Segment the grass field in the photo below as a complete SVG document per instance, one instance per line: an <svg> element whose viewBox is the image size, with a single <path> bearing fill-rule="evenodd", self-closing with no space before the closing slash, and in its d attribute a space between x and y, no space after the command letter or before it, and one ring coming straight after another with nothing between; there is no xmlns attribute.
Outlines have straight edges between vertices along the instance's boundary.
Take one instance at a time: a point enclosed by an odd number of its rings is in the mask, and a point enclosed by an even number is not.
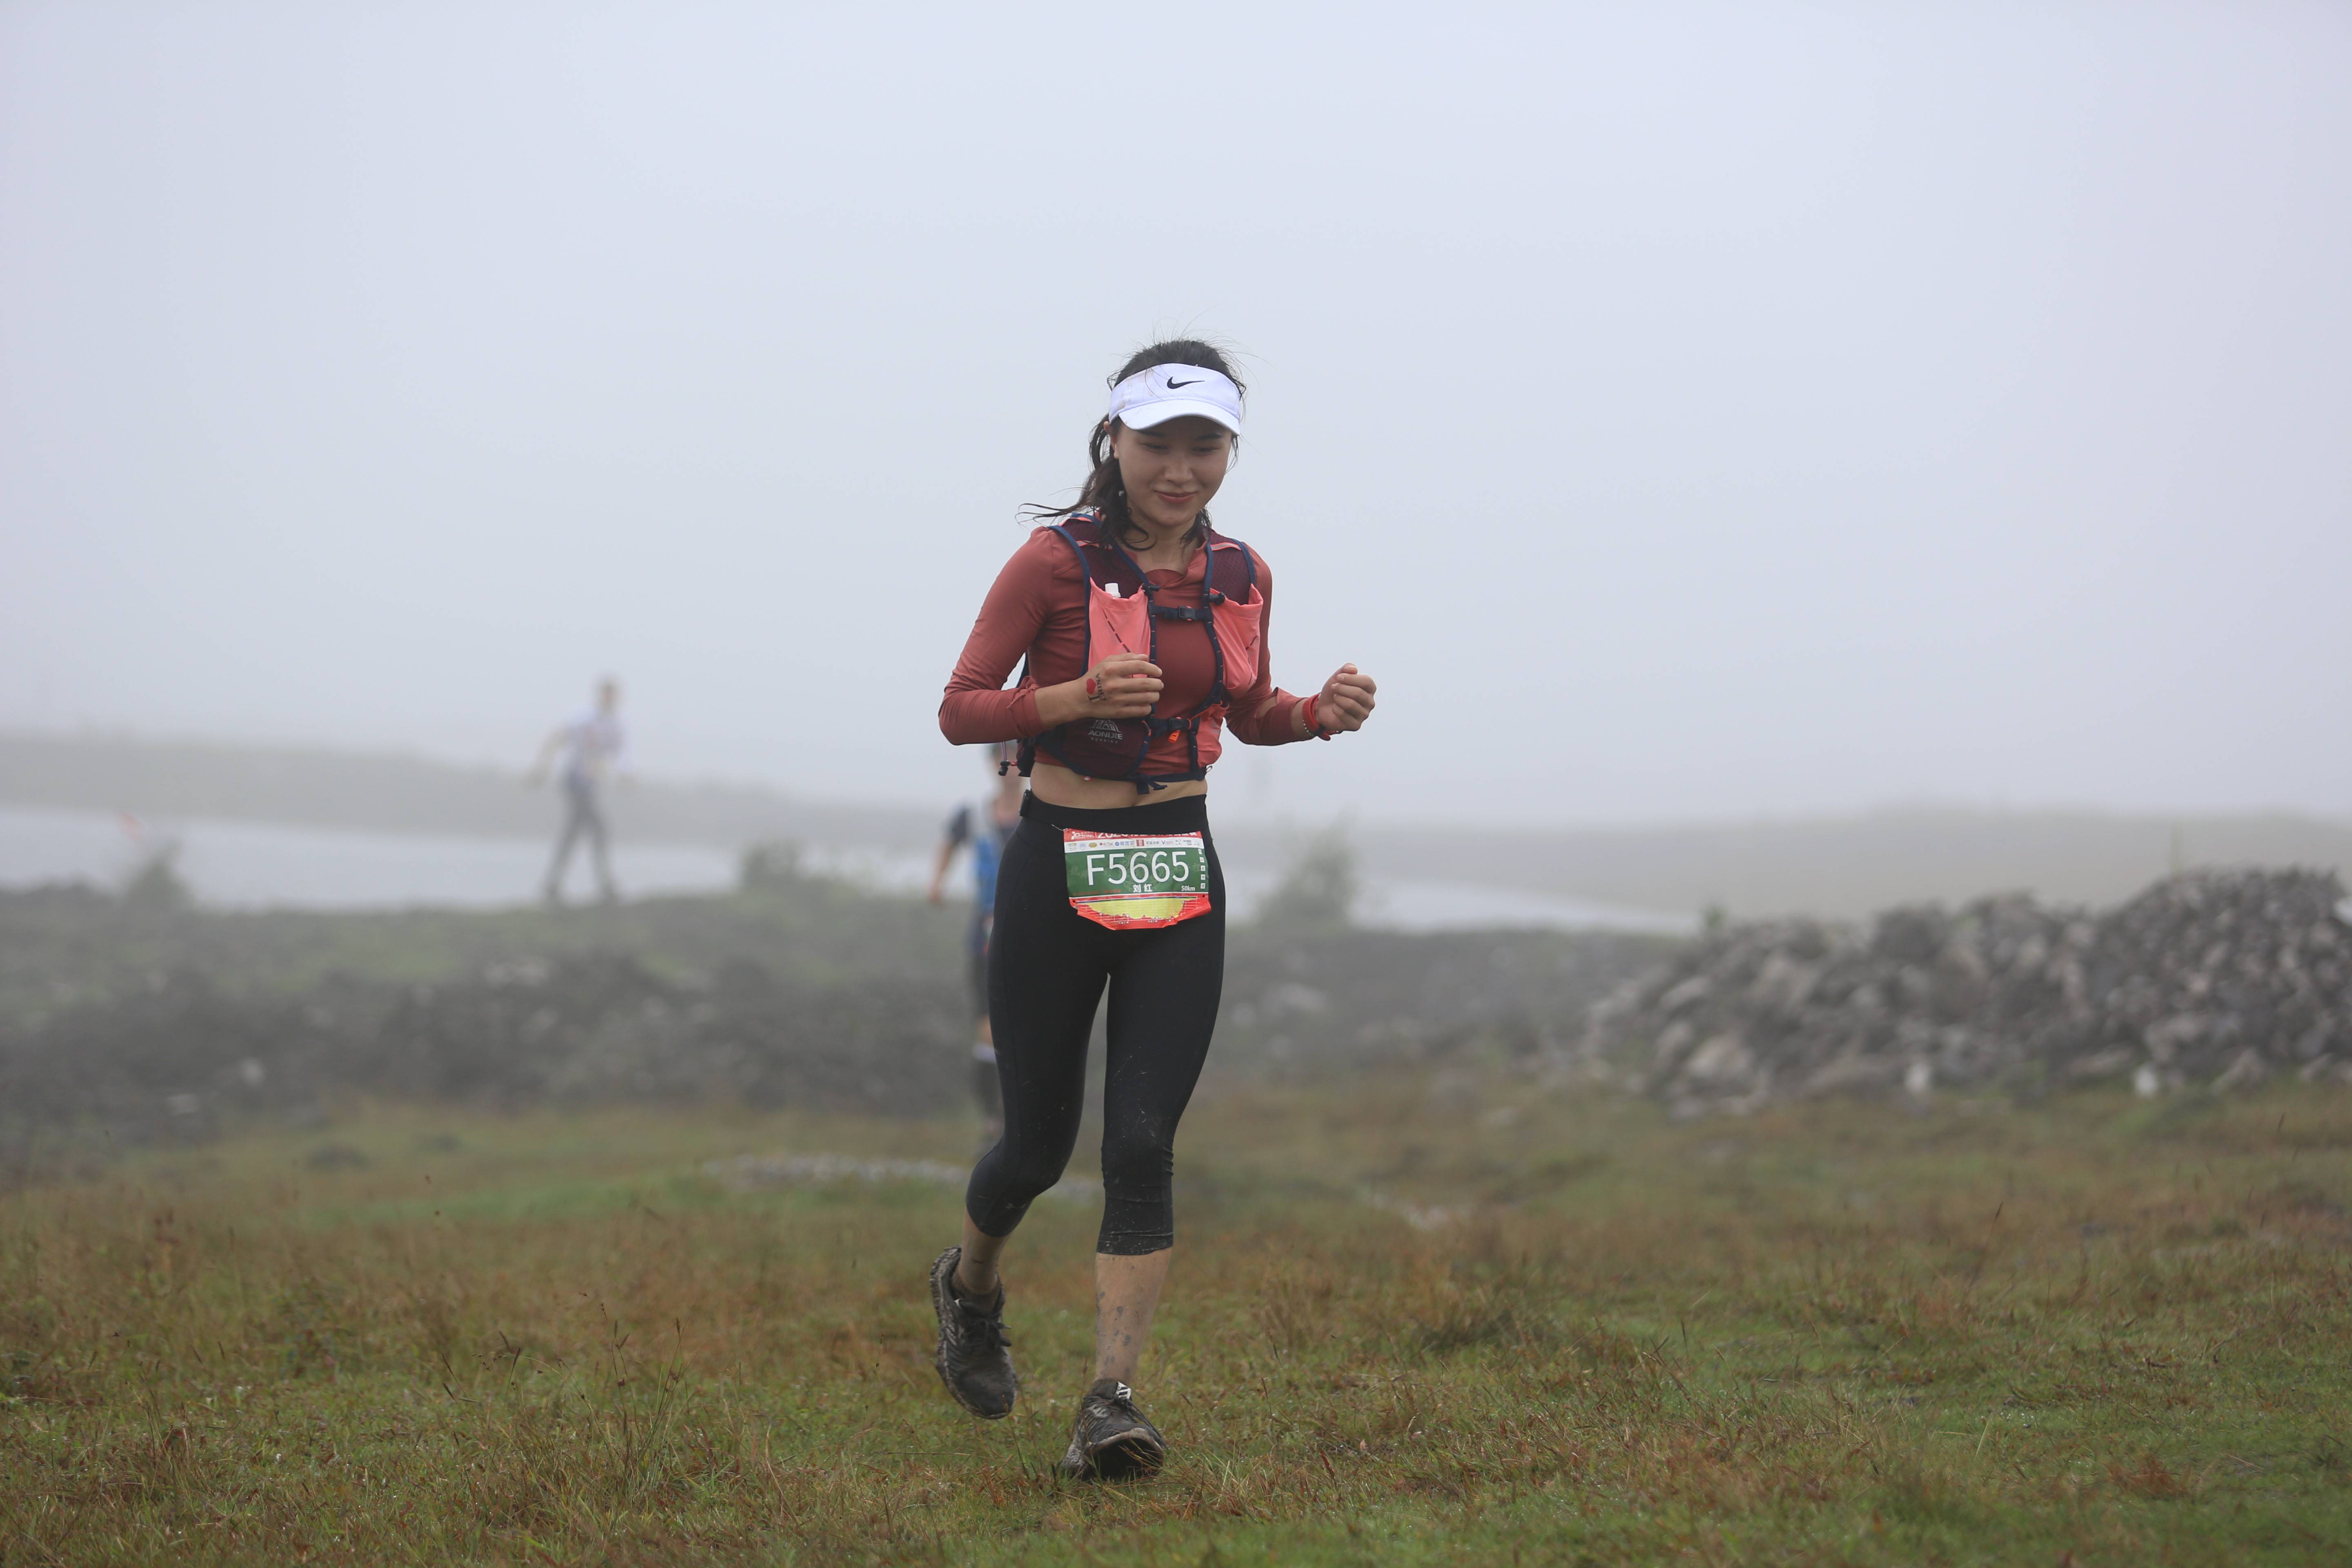
<svg viewBox="0 0 2352 1568"><path fill-rule="evenodd" d="M1010 1322L1027 1384L1013 1420L976 1424L949 1404L931 1372L923 1268L955 1228L957 1194L923 1180L740 1189L704 1168L740 1154L800 1151L960 1162L971 1142L964 1125L678 1112L504 1119L362 1107L331 1128L129 1157L100 1181L17 1191L0 1211L0 1561L14 1563L2324 1563L2352 1558L2350 1097L2301 1092L2227 1103L2086 1099L2018 1110L1947 1102L1925 1115L1846 1105L1675 1127L1622 1100L1548 1097L1517 1079L1396 1076L1349 1088L1241 1090L1198 1105L1184 1130L1177 1269L1138 1393L1176 1447L1156 1484L1084 1489L1048 1479L1087 1372L1092 1206L1042 1201L1009 1257Z"/></svg>

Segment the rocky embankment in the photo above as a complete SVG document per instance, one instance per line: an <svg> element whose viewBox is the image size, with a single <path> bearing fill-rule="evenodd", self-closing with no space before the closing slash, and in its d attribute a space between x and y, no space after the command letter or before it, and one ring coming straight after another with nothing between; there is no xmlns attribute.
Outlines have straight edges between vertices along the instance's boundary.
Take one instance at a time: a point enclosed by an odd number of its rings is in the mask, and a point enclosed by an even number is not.
<svg viewBox="0 0 2352 1568"><path fill-rule="evenodd" d="M651 900L610 910L244 915L137 902L73 887L0 893L0 1179L108 1148L208 1139L234 1127L289 1119L310 1126L358 1097L504 1107L708 1102L896 1115L956 1114L971 1103L971 1027L955 914L788 877L740 897ZM1372 1066L1462 1059L1526 1066L1575 1036L1590 1005L1674 950L1662 939L1610 933L1253 930L1233 946L1212 1069L1222 1078L1350 1074Z"/></svg>
<svg viewBox="0 0 2352 1568"><path fill-rule="evenodd" d="M1615 1085L1663 1100L1679 1115L1748 1110L1782 1100L1852 1092L1926 1096L1939 1087L1982 1087L2032 1092L2068 1084L2126 1079L2147 1094L2194 1084L2229 1091L2282 1074L2352 1082L2352 906L2335 875L2306 870L2200 871L2168 879L2107 912L2043 905L2024 895L1983 900L1953 911L1936 905L1892 910L1864 929L1801 919L1738 925L1709 934L1591 1009L1582 1039L1559 1063L1565 1077Z"/></svg>
<svg viewBox="0 0 2352 1568"><path fill-rule="evenodd" d="M294 996L237 994L188 971L160 975L137 992L68 1009L26 1030L0 1029L0 1145L22 1117L61 1130L86 1121L124 1143L209 1137L228 1121L276 1113L317 1114L328 1099L352 1094L520 1109L539 1104L678 1103L721 1097L754 1106L929 1114L958 1105L968 1022L953 983L858 978L820 986L794 983L762 965L734 960L704 982L660 975L626 954L498 963L438 984L401 985L337 979Z"/></svg>

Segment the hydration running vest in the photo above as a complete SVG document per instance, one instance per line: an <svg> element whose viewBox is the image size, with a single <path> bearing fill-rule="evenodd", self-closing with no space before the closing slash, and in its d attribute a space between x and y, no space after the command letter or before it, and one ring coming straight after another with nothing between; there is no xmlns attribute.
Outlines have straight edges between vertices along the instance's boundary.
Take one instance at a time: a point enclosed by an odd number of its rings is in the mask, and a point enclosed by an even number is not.
<svg viewBox="0 0 2352 1568"><path fill-rule="evenodd" d="M1084 777L1130 780L1140 794L1207 775L1200 756L1200 729L1203 720L1223 717L1234 693L1249 689L1259 673L1265 601L1257 586L1255 558L1244 544L1204 529L1203 546L1208 552L1199 608L1160 605L1155 596L1162 591L1089 514L1053 527L1078 559L1087 605L1086 669L1118 652L1141 653L1157 664L1157 628L1161 620L1204 623L1215 668L1210 690L1190 712L1173 718L1082 719L1056 727L1022 743L1018 771L1029 775L1038 751ZM1144 764L1155 742L1180 731L1187 737L1189 768L1145 777Z"/></svg>

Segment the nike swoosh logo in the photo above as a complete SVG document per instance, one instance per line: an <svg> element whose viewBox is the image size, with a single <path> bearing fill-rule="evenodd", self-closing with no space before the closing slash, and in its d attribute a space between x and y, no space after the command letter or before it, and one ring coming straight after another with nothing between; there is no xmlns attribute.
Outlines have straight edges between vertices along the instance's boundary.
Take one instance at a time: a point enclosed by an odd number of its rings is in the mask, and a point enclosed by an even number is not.
<svg viewBox="0 0 2352 1568"><path fill-rule="evenodd" d="M1200 377L1190 381L1181 381L1171 380L1166 383L1167 389L1172 390L1181 387L1198 384Z"/></svg>

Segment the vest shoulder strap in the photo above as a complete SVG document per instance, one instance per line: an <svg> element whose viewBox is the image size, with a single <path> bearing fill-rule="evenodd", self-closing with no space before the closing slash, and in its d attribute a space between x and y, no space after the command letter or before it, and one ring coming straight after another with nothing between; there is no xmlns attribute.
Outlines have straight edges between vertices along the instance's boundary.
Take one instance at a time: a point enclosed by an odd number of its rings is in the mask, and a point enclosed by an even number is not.
<svg viewBox="0 0 2352 1568"><path fill-rule="evenodd" d="M1139 591L1147 581L1129 553L1105 538L1097 520L1082 514L1049 527L1069 546L1085 577L1103 586L1116 584L1123 596ZM1244 542L1210 529L1205 541L1209 551L1207 586L1224 597L1244 602L1258 584L1255 554Z"/></svg>
<svg viewBox="0 0 2352 1568"><path fill-rule="evenodd" d="M1097 521L1081 515L1050 527L1068 544L1078 563L1082 578L1105 586L1116 585L1123 597L1139 592L1146 581L1126 552L1114 547L1104 538Z"/></svg>
<svg viewBox="0 0 2352 1568"><path fill-rule="evenodd" d="M1211 530L1207 538L1211 552L1206 584L1223 596L1244 603L1257 585L1257 573L1255 554L1245 543ZM1232 545L1232 549L1220 551L1215 547L1221 543Z"/></svg>

